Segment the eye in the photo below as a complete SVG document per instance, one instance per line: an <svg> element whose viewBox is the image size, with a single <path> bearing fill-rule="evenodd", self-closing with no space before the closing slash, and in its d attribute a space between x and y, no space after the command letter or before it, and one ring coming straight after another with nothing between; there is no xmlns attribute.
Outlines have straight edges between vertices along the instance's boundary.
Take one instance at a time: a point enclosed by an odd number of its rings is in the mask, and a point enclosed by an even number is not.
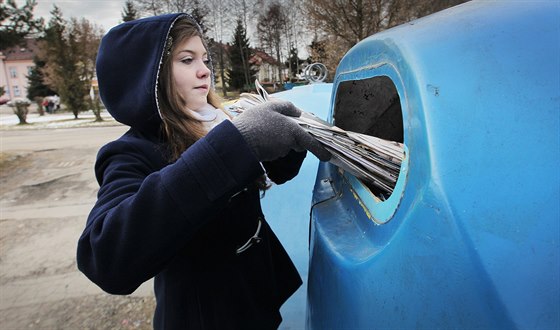
<svg viewBox="0 0 560 330"><path fill-rule="evenodd" d="M180 61L185 64L187 64L187 65L192 63L193 62L193 58L191 57L186 57L180 60Z"/></svg>
<svg viewBox="0 0 560 330"><path fill-rule="evenodd" d="M203 59L203 63L208 66L210 64L210 60L208 59Z"/></svg>

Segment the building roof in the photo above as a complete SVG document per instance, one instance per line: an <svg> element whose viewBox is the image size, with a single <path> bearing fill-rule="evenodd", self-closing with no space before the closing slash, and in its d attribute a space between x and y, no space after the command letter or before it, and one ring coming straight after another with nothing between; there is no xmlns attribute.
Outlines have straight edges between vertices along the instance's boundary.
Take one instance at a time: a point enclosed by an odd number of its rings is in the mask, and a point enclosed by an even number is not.
<svg viewBox="0 0 560 330"><path fill-rule="evenodd" d="M37 39L25 39L25 44L22 46L17 46L11 47L1 51L1 55L5 56L4 61L14 61L29 60L33 60L34 55L37 53L38 48Z"/></svg>
<svg viewBox="0 0 560 330"><path fill-rule="evenodd" d="M277 61L270 55L265 52L265 51L257 49L254 49L254 53L252 57L250 58L249 62L253 64L260 65L263 63L267 63L273 65L278 65Z"/></svg>
<svg viewBox="0 0 560 330"><path fill-rule="evenodd" d="M272 65L279 65L275 58L270 55L263 50L255 48L251 48L252 55L249 60L249 63L255 65L259 66L265 63ZM228 43L213 42L214 47L222 47L226 52L230 52L232 50L232 46Z"/></svg>

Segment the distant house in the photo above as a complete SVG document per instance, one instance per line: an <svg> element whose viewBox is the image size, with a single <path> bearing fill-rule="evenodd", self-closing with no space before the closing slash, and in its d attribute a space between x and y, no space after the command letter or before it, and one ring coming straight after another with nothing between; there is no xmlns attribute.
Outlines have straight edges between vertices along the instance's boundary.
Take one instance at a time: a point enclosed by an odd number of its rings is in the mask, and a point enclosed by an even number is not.
<svg viewBox="0 0 560 330"><path fill-rule="evenodd" d="M5 93L4 95L0 95L0 99L8 100L15 98L25 98L27 95L28 81L27 76L30 75L31 70L34 66L33 58L37 51L38 47L35 39L25 39L25 45L13 47L0 51L0 86L4 87Z"/></svg>
<svg viewBox="0 0 560 330"><path fill-rule="evenodd" d="M257 73L257 79L262 82L277 82L283 80L278 77L278 67L280 64L271 56L262 50L254 49L254 55L250 58L249 62L259 68L259 70Z"/></svg>
<svg viewBox="0 0 560 330"><path fill-rule="evenodd" d="M251 49L252 55L249 60L249 63L254 67L258 69L256 77L260 82L278 82L278 62L271 56L264 51L259 49ZM227 43L226 44L215 42L213 45L213 61L216 77L216 85L221 86L219 67L219 48L221 47L224 52L224 69L226 70L231 67L229 60L228 52L232 51L231 45Z"/></svg>

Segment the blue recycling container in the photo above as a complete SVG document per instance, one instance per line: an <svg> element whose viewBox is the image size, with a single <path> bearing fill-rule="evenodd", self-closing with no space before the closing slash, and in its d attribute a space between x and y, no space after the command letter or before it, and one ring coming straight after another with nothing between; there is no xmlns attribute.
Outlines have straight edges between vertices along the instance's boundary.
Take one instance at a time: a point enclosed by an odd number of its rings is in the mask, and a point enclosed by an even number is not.
<svg viewBox="0 0 560 330"><path fill-rule="evenodd" d="M374 35L360 42L346 54L339 65L333 84L329 121L345 129L377 136L404 143L405 156L394 191L388 196L378 192L366 183L329 163L320 163L312 198L307 313L307 328L312 329L390 329L419 328L560 329L560 5L558 1L472 1Z"/></svg>

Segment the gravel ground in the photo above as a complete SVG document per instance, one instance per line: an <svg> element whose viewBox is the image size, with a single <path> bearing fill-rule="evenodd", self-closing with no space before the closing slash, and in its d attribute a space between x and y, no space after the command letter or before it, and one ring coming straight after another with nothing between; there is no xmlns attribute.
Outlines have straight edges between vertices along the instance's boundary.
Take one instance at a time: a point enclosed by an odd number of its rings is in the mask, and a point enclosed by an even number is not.
<svg viewBox="0 0 560 330"><path fill-rule="evenodd" d="M110 119L102 123L92 123L91 119L71 122L76 126L69 125L64 113L49 120L37 119L34 124L23 127L13 124L7 114L1 114L0 138L0 330L37 329L150 329L155 303L149 282L131 296L114 296L106 294L89 281L77 270L75 262L76 243L85 223L86 216L94 202L97 188L93 172L93 164L100 142L93 142L93 137L111 139L125 131L116 127L65 129L60 128L82 126L116 126ZM38 140L29 147L16 145L22 140ZM49 143L51 137L58 140Z"/></svg>
<svg viewBox="0 0 560 330"><path fill-rule="evenodd" d="M51 303L36 304L18 308L3 310L0 319L1 329L152 329L152 316L155 302L153 297L140 297L95 295L83 297L68 299Z"/></svg>

